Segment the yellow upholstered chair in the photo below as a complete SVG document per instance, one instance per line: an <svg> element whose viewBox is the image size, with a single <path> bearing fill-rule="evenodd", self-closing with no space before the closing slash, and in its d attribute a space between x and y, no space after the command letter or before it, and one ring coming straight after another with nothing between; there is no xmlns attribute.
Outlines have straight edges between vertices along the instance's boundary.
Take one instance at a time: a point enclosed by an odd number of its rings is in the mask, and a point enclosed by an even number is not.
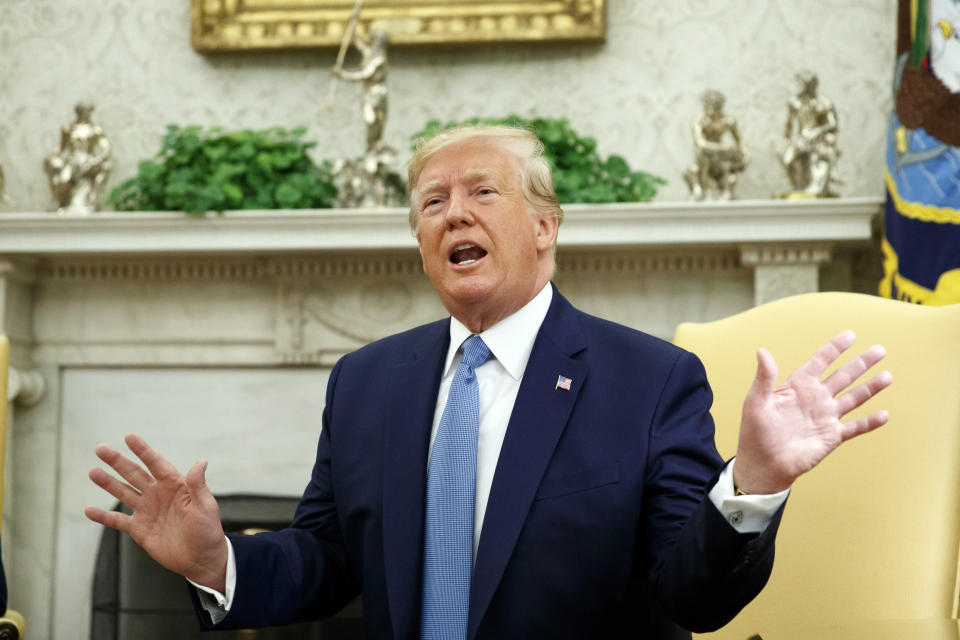
<svg viewBox="0 0 960 640"><path fill-rule="evenodd" d="M0 513L2 513L3 491L3 472L5 455L7 403L7 386L9 367L9 342L6 336L0 336ZM6 614L0 618L0 637L4 640L22 640L24 636L24 618L18 613L8 609Z"/></svg>
<svg viewBox="0 0 960 640"><path fill-rule="evenodd" d="M879 430L844 444L819 466L796 481L787 504L777 542L775 565L766 589L725 628L705 637L744 640L757 632L765 640L801 638L856 638L957 637L958 555L960 548L960 305L925 307L852 293L813 293L782 299L715 322L679 325L674 342L701 357L716 396L712 412L717 424L717 446L725 459L735 455L742 401L755 375L757 347L766 347L778 361L780 382L832 337L847 328L857 331L858 342L838 361L842 363L874 343L884 344L889 354L876 369L892 371L894 384L851 416L888 408L891 421Z"/></svg>

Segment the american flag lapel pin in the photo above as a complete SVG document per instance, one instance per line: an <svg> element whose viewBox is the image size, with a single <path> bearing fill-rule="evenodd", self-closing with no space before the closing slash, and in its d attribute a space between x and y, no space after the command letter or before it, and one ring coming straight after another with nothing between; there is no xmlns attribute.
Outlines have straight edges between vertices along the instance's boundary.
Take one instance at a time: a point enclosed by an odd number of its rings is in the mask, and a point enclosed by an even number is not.
<svg viewBox="0 0 960 640"><path fill-rule="evenodd" d="M571 389L572 379L562 375L559 375L555 388L555 390L563 389L568 391Z"/></svg>

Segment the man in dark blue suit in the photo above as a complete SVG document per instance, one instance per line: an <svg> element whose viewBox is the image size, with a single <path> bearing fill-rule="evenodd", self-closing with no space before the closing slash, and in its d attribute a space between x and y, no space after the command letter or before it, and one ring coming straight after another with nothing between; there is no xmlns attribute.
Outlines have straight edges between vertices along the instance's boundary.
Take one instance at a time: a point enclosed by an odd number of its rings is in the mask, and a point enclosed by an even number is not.
<svg viewBox="0 0 960 640"><path fill-rule="evenodd" d="M850 331L837 336L779 387L774 359L761 349L756 380L745 401L738 456L725 466L713 445L712 398L702 365L694 356L651 336L585 314L573 308L551 285L557 230L562 216L539 144L529 132L500 128L468 128L448 132L422 144L410 165L411 216L425 270L451 317L380 341L342 358L331 371L315 467L290 529L248 537L223 536L216 503L204 482L205 461L183 476L135 434L126 441L148 470L103 444L96 451L126 482L96 468L90 478L135 511L132 516L88 507L90 519L127 532L163 565L194 582L202 624L221 628L271 625L330 615L363 592L366 638L682 637L724 625L763 587L772 566L774 537L788 487L843 441L885 423L885 411L844 424L840 418L891 383L886 372L843 392L884 355L874 346L821 382L825 369L854 342ZM437 511L447 498L433 471L446 460L447 405L459 403L458 377L477 342L490 354L469 365L477 386L469 481L466 581L436 579L427 556L454 565L432 542L462 512Z"/></svg>

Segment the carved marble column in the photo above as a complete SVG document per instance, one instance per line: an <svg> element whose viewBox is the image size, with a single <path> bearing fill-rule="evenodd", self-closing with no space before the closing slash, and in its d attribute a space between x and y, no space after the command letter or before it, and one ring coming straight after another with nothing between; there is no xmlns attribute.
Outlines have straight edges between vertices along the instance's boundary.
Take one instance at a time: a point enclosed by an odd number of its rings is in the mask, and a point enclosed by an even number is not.
<svg viewBox="0 0 960 640"><path fill-rule="evenodd" d="M7 399L12 410L13 405L32 406L41 400L44 390L44 378L32 367L33 325L34 286L37 279L36 260L27 258L5 259L0 259L0 335L6 335L11 343L10 366L7 393Z"/></svg>
<svg viewBox="0 0 960 640"><path fill-rule="evenodd" d="M27 370L11 367L9 372L8 387L7 393L9 402L25 406L32 406L38 403L41 399L45 390L45 383L41 374L35 370Z"/></svg>
<svg viewBox="0 0 960 640"><path fill-rule="evenodd" d="M0 257L0 333L8 337L11 345L7 398L6 454L3 467L4 479L4 511L2 521L3 556L12 605L23 611L37 611L31 606L34 601L50 602L52 597L49 566L53 553L55 522L53 515L57 451L55 442L47 439L37 446L37 434L43 439L42 433L26 427L28 421L18 420L18 409L28 409L41 401L45 389L44 376L33 366L32 355L34 343L33 319L38 260L34 256ZM31 622L31 632L42 638L46 635L45 621L28 616ZM18 498L26 491L41 496L41 500L29 503ZM34 472L43 486L34 488L33 477L23 475L25 470Z"/></svg>
<svg viewBox="0 0 960 640"><path fill-rule="evenodd" d="M759 305L784 297L805 293L815 292L819 290L819 267L830 260L832 251L831 243L798 245L784 244L741 245L741 265L754 267L754 304Z"/></svg>

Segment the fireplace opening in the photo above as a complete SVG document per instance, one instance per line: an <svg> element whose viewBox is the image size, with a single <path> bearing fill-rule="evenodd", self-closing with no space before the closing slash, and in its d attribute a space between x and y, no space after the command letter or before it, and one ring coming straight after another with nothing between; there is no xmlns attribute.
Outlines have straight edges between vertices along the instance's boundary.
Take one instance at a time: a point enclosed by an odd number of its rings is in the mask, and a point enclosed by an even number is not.
<svg viewBox="0 0 960 640"><path fill-rule="evenodd" d="M220 638L235 640L357 640L362 638L362 605L359 597L332 618L322 621L255 630L201 631L190 600L188 583L180 576L161 567L127 535L104 527L94 570L90 640L150 640L158 638L175 638L179 640L213 640ZM242 495L217 496L224 529L232 534L254 530L276 530L289 526L300 498ZM130 513L125 506L119 505L115 509Z"/></svg>

